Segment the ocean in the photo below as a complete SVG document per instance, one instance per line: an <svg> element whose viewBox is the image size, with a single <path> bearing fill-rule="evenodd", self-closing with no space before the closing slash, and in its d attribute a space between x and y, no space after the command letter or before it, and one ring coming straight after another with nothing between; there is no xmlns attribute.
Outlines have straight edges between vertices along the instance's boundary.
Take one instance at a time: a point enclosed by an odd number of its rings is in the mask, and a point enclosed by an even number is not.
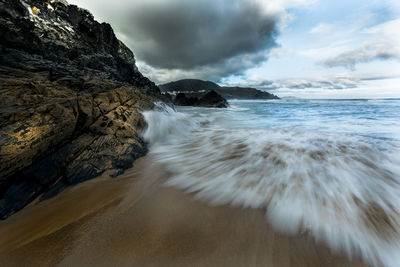
<svg viewBox="0 0 400 267"><path fill-rule="evenodd" d="M176 107L176 110L158 103L156 110L143 112L148 125L143 135L150 147L154 168L164 168L170 178L163 185L178 188L211 205L230 205L253 209L263 209L267 221L277 230L289 234L309 234L318 242L323 242L335 251L351 256L358 255L373 265L397 266L400 260L400 99L376 100L313 100L291 99L287 100L231 100L228 109L215 109L191 107Z"/></svg>

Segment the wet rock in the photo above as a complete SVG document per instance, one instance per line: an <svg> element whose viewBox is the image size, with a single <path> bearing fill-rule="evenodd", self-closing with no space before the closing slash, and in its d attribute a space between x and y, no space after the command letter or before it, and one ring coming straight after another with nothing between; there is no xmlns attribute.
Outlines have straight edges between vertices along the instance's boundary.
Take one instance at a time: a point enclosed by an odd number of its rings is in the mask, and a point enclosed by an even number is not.
<svg viewBox="0 0 400 267"><path fill-rule="evenodd" d="M6 218L40 196L44 199L55 195L67 187L98 176L107 170L113 170L118 173L131 166L135 159L144 155L147 151L146 145L139 136L145 125L141 110L153 108L154 101L162 101L166 98L160 94L157 86L138 71L133 53L120 41L116 38L110 25L105 23L99 24L88 11L68 4L64 1L0 0L0 91L1 95L0 102L0 218Z"/></svg>
<svg viewBox="0 0 400 267"><path fill-rule="evenodd" d="M183 93L178 93L175 98L173 102L175 105L182 106L197 106L204 107L221 108L225 108L229 106L229 105L226 99L213 90L207 93L203 96L199 98L195 97L188 97Z"/></svg>
<svg viewBox="0 0 400 267"><path fill-rule="evenodd" d="M193 97L185 97L187 96L183 93L178 93L175 98L174 100L174 104L180 106L196 106L198 99L199 98Z"/></svg>
<svg viewBox="0 0 400 267"><path fill-rule="evenodd" d="M165 97L165 98L167 101L168 102L173 103L173 99L171 95L167 92L161 94Z"/></svg>
<svg viewBox="0 0 400 267"><path fill-rule="evenodd" d="M212 90L199 99L197 103L198 106L208 107L221 108L226 108L229 106L227 100L213 90Z"/></svg>

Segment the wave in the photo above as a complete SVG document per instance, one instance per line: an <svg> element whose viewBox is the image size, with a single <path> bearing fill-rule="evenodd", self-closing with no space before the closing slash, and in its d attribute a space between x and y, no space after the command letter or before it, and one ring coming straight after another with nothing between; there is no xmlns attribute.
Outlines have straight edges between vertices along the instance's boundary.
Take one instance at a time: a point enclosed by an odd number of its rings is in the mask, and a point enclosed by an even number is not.
<svg viewBox="0 0 400 267"><path fill-rule="evenodd" d="M250 108L246 108L235 105L233 105L231 101L230 103L229 101L230 105L227 109L231 111L246 111L250 110Z"/></svg>
<svg viewBox="0 0 400 267"><path fill-rule="evenodd" d="M335 251L343 251L350 256L356 253L360 255L371 264L393 266L400 262L400 155L394 151L378 149L364 139L357 137L303 131L270 129L227 129L219 126L217 117L194 117L189 114L176 112L169 107L161 111L145 111L144 116L149 126L143 136L150 143L155 165L164 164L171 176L164 185L183 189L197 198L206 201L212 205L230 204L247 208L264 209L266 218L276 229L290 233L307 232L318 241L323 241Z"/></svg>

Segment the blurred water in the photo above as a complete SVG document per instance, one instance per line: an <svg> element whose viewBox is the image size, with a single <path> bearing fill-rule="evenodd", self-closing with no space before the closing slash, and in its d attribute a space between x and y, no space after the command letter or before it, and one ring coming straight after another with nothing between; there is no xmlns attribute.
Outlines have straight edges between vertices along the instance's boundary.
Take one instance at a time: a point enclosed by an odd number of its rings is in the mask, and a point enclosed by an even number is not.
<svg viewBox="0 0 400 267"><path fill-rule="evenodd" d="M230 100L231 107L226 110L194 108L190 107L177 107L178 111L201 117L208 116L218 116L235 120L236 126L228 122L225 126L239 128L270 128L290 130L317 131L322 132L363 136L379 140L386 139L400 141L400 99L380 100L309 100L298 99L294 100Z"/></svg>
<svg viewBox="0 0 400 267"><path fill-rule="evenodd" d="M165 185L180 188L213 205L229 204L249 208L265 209L266 219L277 229L288 233L309 232L318 241L326 242L333 250L343 251L350 256L357 253L372 264L394 266L400 261L400 119L400 100L297 100L241 101L230 101L231 108L225 109L215 109L180 107L175 111L168 107L160 106L158 110L143 112L149 126L143 136L150 144L150 151L153 155L155 168L165 168L172 175Z"/></svg>

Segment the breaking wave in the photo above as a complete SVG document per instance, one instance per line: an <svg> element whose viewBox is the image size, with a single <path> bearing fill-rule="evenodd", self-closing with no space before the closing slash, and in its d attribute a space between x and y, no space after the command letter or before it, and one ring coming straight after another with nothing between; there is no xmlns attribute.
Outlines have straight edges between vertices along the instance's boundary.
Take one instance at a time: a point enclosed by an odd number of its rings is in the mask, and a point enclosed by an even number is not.
<svg viewBox="0 0 400 267"><path fill-rule="evenodd" d="M318 241L324 241L332 250L346 252L350 257L355 254L360 255L371 264L393 266L400 262L400 155L398 148L385 149L375 147L368 139L353 136L323 133L303 130L255 129L221 127L219 115L195 116L189 113L176 112L167 106L161 110L143 112L148 125L143 137L150 143L150 151L154 159L154 164L164 165L172 176L166 181L165 185L182 189L198 198L214 205L228 204L256 209L263 209L268 220L278 230L291 233L306 232L310 234ZM233 117L230 123L236 124Z"/></svg>

